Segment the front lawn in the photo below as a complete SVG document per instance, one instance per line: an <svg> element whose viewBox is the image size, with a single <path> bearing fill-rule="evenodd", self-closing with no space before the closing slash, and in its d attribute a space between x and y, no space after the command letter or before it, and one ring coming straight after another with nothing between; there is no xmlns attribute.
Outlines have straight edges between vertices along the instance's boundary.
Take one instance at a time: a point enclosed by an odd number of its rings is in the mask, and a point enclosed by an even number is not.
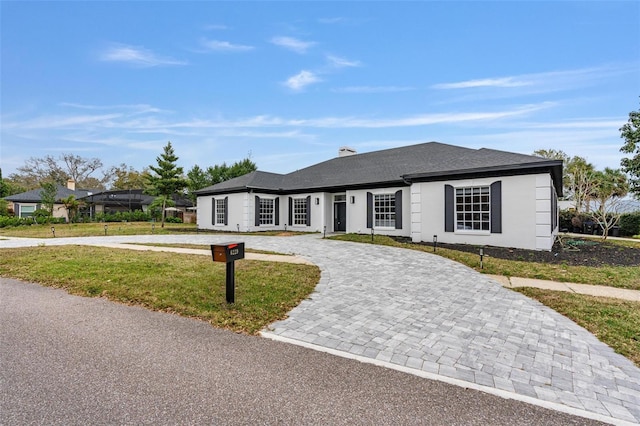
<svg viewBox="0 0 640 426"><path fill-rule="evenodd" d="M288 312L309 296L319 281L320 273L316 266L244 260L236 261L236 303L227 305L225 297L225 264L212 262L209 257L157 252L141 252L89 246L47 246L39 247L0 250L0 276L9 277L66 289L69 293L85 296L104 297L111 300L202 319L209 322L214 326L250 334L255 334L272 322L285 318Z"/></svg>

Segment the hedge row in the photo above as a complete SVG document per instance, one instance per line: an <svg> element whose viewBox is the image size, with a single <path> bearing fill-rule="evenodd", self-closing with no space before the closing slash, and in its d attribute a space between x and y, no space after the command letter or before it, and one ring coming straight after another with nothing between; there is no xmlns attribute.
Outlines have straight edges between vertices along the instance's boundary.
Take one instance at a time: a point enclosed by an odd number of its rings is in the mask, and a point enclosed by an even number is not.
<svg viewBox="0 0 640 426"><path fill-rule="evenodd" d="M40 224L55 224L64 223L67 221L63 218L51 218L33 217L23 218L12 216L0 216L0 228L16 226L20 226L31 225L35 223Z"/></svg>

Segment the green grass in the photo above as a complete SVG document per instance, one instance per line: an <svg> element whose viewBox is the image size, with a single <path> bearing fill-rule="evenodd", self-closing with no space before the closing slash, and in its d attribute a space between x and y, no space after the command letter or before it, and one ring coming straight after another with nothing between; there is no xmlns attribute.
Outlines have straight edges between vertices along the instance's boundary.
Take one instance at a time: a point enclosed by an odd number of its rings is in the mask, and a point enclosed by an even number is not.
<svg viewBox="0 0 640 426"><path fill-rule="evenodd" d="M109 223L80 223L66 224L44 225L37 224L26 226L0 228L0 236L35 238L55 238L50 228L55 227L55 237L71 237L104 236L106 227L106 235L135 235L170 234L190 232L197 233L197 228L195 224L183 224L165 223L165 227L162 229L160 223L142 222L111 222Z"/></svg>
<svg viewBox="0 0 640 426"><path fill-rule="evenodd" d="M483 263L484 268L480 270L480 260L478 254L457 251L438 247L435 254L466 265L483 273L516 277L531 278L564 282L569 282L608 286L636 290L640 290L640 275L638 267L624 267L618 266L598 267L575 266L560 264L553 264L506 260L485 256ZM338 240L377 244L416 250L433 253L433 248L429 246L407 243L401 243L387 236L375 235L372 243L371 235L346 234L330 237Z"/></svg>
<svg viewBox="0 0 640 426"><path fill-rule="evenodd" d="M73 294L85 296L98 296L124 303L143 306L155 310L171 312L208 321L214 326L250 334L256 333L274 321L285 318L288 312L312 292L320 277L319 270L316 266L244 260L236 261L236 304L227 304L225 298L225 264L212 262L208 257L154 252L136 252L97 247L64 246L50 247L41 247L0 250L0 276L15 278L64 289Z"/></svg>
<svg viewBox="0 0 640 426"><path fill-rule="evenodd" d="M165 223L165 227L161 228L161 223L143 222L107 222L106 235L150 235L155 234L160 235L182 233L193 233L197 232L226 235L246 235L279 236L285 237L306 234L302 232L282 231L267 231L244 233L225 232L204 230L198 230L196 224L185 224ZM24 226L0 228L0 236L34 238L55 238L50 228L55 227L55 237L72 237L105 236L105 223L74 223L72 224L36 224Z"/></svg>
<svg viewBox="0 0 640 426"><path fill-rule="evenodd" d="M565 292L560 292L531 288L520 288L516 290L530 297L538 300L545 305L566 316L593 334L601 341L612 347L616 352L628 358L640 368L640 303L615 299L596 297Z"/></svg>

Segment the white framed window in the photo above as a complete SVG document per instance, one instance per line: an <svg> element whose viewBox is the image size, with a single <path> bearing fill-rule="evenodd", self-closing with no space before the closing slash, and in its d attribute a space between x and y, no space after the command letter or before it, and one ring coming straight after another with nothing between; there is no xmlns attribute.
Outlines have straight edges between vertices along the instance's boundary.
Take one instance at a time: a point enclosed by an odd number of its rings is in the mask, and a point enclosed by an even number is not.
<svg viewBox="0 0 640 426"><path fill-rule="evenodd" d="M227 200L226 196L225 198L217 199L215 201L215 225L225 225L226 223Z"/></svg>
<svg viewBox="0 0 640 426"><path fill-rule="evenodd" d="M20 217L23 218L31 217L33 216L36 209L36 207L34 206L22 206L21 204L20 209Z"/></svg>
<svg viewBox="0 0 640 426"><path fill-rule="evenodd" d="M274 225L274 199L260 198L259 203L259 225Z"/></svg>
<svg viewBox="0 0 640 426"><path fill-rule="evenodd" d="M490 231L491 216L490 207L490 186L475 186L473 187L464 187L455 189L455 198L456 230L473 231Z"/></svg>
<svg viewBox="0 0 640 426"><path fill-rule="evenodd" d="M293 225L307 225L307 198L294 198L293 201Z"/></svg>
<svg viewBox="0 0 640 426"><path fill-rule="evenodd" d="M395 194L374 194L374 227L395 227L396 223L396 217Z"/></svg>

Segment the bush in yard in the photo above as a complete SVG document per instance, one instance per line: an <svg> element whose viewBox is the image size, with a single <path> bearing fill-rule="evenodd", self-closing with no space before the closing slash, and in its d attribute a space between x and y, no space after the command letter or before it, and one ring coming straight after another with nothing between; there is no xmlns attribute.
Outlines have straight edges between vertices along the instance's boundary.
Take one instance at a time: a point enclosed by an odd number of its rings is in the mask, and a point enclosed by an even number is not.
<svg viewBox="0 0 640 426"><path fill-rule="evenodd" d="M623 236L631 236L640 235L640 212L634 212L630 213L626 213L621 215L619 224L620 228L620 234Z"/></svg>
<svg viewBox="0 0 640 426"><path fill-rule="evenodd" d="M183 223L182 219L178 217L167 217L165 220L165 222L170 223Z"/></svg>

